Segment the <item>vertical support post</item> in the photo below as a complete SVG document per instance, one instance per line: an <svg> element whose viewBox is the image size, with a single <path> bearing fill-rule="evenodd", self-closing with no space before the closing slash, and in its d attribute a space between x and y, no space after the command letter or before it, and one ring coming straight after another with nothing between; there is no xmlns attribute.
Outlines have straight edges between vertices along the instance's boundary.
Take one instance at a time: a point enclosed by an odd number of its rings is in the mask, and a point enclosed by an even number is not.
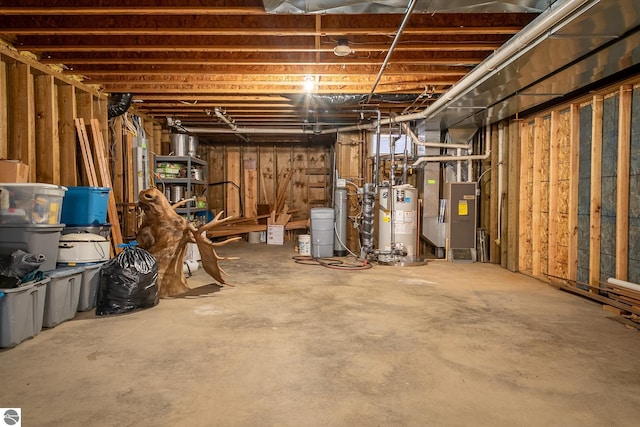
<svg viewBox="0 0 640 427"><path fill-rule="evenodd" d="M616 255L616 279L627 280L628 276L629 227L629 203L630 169L631 122L633 85L623 85L620 89L619 100L618 149L616 211Z"/></svg>
<svg viewBox="0 0 640 427"><path fill-rule="evenodd" d="M602 200L601 193L602 161L603 127L603 95L595 95L593 99L592 130L591 162L590 215L590 261L589 284L594 287L599 288L601 254L600 256L601 230L601 204ZM594 292L593 288L589 292Z"/></svg>
<svg viewBox="0 0 640 427"><path fill-rule="evenodd" d="M34 86L33 77L29 66L21 63L14 63L9 66L8 81L9 102L8 108L9 123L13 124L9 128L9 136L8 153L10 158L19 160L29 165L29 182L36 182L36 158L35 125Z"/></svg>
<svg viewBox="0 0 640 427"><path fill-rule="evenodd" d="M534 128L533 186L532 209L532 222L531 226L532 240L532 275L536 277L540 275L541 271L541 248L542 244L541 240L542 206L542 188L543 166L542 162L543 152L543 117L536 117Z"/></svg>
<svg viewBox="0 0 640 427"><path fill-rule="evenodd" d="M0 158L4 159L8 159L9 134L8 123L8 111L7 107L8 93L7 83L8 79L7 74L7 64L0 60Z"/></svg>
<svg viewBox="0 0 640 427"><path fill-rule="evenodd" d="M75 87L71 85L62 85L58 87L58 110L59 118L58 127L60 146L60 162L62 167L60 169L60 181L63 186L78 186L77 151L76 132L74 120L76 116L76 108Z"/></svg>
<svg viewBox="0 0 640 427"><path fill-rule="evenodd" d="M39 75L35 77L35 106L36 110L35 119L36 163L36 179L38 182L60 185L60 144L58 130L58 115L57 94L53 75Z"/></svg>
<svg viewBox="0 0 640 427"><path fill-rule="evenodd" d="M491 147L490 180L489 233L490 239L489 252L491 264L500 264L500 247L497 243L498 233L498 211L500 196L498 186L499 153L498 144L499 131L495 125L491 133L491 137L489 142Z"/></svg>
<svg viewBox="0 0 640 427"><path fill-rule="evenodd" d="M505 180L507 195L506 201L507 205L507 220L505 224L507 239L506 249L507 269L514 272L518 271L519 247L519 223L518 219L520 186L520 152L522 145L521 135L520 131L521 127L518 121L509 122L508 129L508 139L505 135L505 140L508 140L507 148L508 154L507 158L508 160L507 168L508 172L508 179Z"/></svg>
<svg viewBox="0 0 640 427"><path fill-rule="evenodd" d="M560 113L556 110L551 113L550 151L549 158L549 213L548 236L548 254L547 258L548 262L547 269L549 275L557 276L558 227L559 207L558 205L559 187L559 154L560 146L559 125Z"/></svg>
<svg viewBox="0 0 640 427"><path fill-rule="evenodd" d="M528 145L529 132L524 132L528 125L522 121L519 126L520 130L520 180L519 205L518 248L518 271L523 272L527 270L527 251L530 250L530 242L527 241L527 212L529 208L527 182L528 184L528 162L529 158Z"/></svg>
<svg viewBox="0 0 640 427"><path fill-rule="evenodd" d="M579 155L580 133L580 106L577 104L572 104L570 108L570 161L569 191L568 212L568 221L569 235L568 248L567 271L567 278L574 281L577 280L578 250L578 194L579 172Z"/></svg>

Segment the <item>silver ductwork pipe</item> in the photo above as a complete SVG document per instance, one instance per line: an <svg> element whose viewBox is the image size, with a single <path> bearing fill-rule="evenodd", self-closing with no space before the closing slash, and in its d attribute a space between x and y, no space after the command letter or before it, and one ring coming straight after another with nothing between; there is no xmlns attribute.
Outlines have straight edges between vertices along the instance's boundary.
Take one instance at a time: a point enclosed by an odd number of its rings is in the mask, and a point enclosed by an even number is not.
<svg viewBox="0 0 640 427"><path fill-rule="evenodd" d="M302 128L296 129L266 128L246 128L236 127L236 130L227 129L194 127L184 129L188 132L196 134L239 133L246 134L289 134L302 135L327 134L375 129L381 125L385 125L432 118L445 109L451 104L491 76L499 72L507 64L535 42L549 37L553 28L569 18L581 8L587 5L596 3L600 0L558 0L552 4L534 20L461 79L432 104L420 112L393 117L366 124L360 124L343 127L323 129L319 132ZM446 148L459 148L451 146Z"/></svg>
<svg viewBox="0 0 640 427"><path fill-rule="evenodd" d="M390 47L385 58L370 92L367 98L367 102L368 104L371 100L386 68L391 57L407 23L408 23L410 16L413 11L416 4L416 0L410 0L406 11L400 26L397 31Z"/></svg>
<svg viewBox="0 0 640 427"><path fill-rule="evenodd" d="M554 3L523 29L461 79L433 103L424 110L416 113L392 117L382 120L383 125L431 118L446 108L449 104L465 94L490 76L500 71L503 66L535 41L542 37L547 38L554 27L567 19L580 8L589 3L595 3L600 0L559 0ZM378 124L374 123L367 126L357 125L331 130L337 132L344 132L374 128Z"/></svg>
<svg viewBox="0 0 640 427"><path fill-rule="evenodd" d="M449 148L453 149L457 148L464 149L472 149L472 143L464 144L449 143L437 142L424 142L420 141L417 135L412 131L407 123L401 123L401 125L406 134L409 136L414 144L431 148Z"/></svg>

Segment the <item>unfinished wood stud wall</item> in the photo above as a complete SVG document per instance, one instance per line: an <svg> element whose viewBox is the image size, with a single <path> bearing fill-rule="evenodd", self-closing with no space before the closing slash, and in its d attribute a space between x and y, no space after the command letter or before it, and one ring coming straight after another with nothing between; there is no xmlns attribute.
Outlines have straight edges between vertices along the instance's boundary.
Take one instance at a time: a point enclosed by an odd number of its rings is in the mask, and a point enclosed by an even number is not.
<svg viewBox="0 0 640 427"><path fill-rule="evenodd" d="M106 96L101 96L95 91L29 58L0 46L0 158L7 158L21 161L29 166L28 181L72 186L78 185L82 170L77 167L77 153L76 132L73 119L79 116L86 119L99 118L106 134Z"/></svg>
<svg viewBox="0 0 640 427"><path fill-rule="evenodd" d="M7 63L0 61L0 159L4 159L8 158L8 143L9 139L8 128L8 108L7 110L8 103L4 101L8 100L7 75Z"/></svg>
<svg viewBox="0 0 640 427"><path fill-rule="evenodd" d="M54 184L60 184L60 146L58 128L58 123L59 117L58 112L57 93L53 76L49 75L36 75L35 80L35 125L36 159L37 168L36 173L36 181Z"/></svg>
<svg viewBox="0 0 640 427"><path fill-rule="evenodd" d="M251 217L262 212L275 204L278 189L288 174L292 172L290 180L284 191L286 204L290 210L294 210L293 219L308 219L310 209L328 203L324 183L321 187L317 184L319 179L325 182L328 177L326 171L330 166L327 146L279 144L231 145L218 145L207 143L204 148L209 164L209 207L216 212L226 209L226 215Z"/></svg>
<svg viewBox="0 0 640 427"><path fill-rule="evenodd" d="M545 278L557 277L577 281L585 288L595 292L602 282L611 277L639 281L640 268L636 259L640 244L632 243L640 240L640 181L637 177L640 169L640 90L628 83L611 90L597 94L581 102L563 106L523 121L520 126L520 156L509 150L509 160L520 159L519 173L520 187L518 218L518 270L536 277Z"/></svg>

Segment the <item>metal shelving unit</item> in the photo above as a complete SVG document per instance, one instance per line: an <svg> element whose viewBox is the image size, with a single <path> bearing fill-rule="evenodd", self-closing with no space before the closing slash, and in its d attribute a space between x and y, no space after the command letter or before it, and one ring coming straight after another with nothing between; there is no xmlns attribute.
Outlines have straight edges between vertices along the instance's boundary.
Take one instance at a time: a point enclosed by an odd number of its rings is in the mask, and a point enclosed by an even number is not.
<svg viewBox="0 0 640 427"><path fill-rule="evenodd" d="M172 163L185 165L186 176L178 178L160 178L154 173L154 180L156 188L166 188L166 186L180 185L185 187L184 190L185 200L199 194L196 190L197 186L207 186L206 176L208 178L208 162L201 159L188 156L155 156L154 163L154 172L158 164L163 163ZM196 214L201 213L206 213L209 207L198 208L197 205L193 206L187 205L184 207L175 209L178 214L185 215L188 219L193 220ZM204 180L197 180L193 178L193 171L198 167L202 168ZM202 193L206 194L206 189Z"/></svg>

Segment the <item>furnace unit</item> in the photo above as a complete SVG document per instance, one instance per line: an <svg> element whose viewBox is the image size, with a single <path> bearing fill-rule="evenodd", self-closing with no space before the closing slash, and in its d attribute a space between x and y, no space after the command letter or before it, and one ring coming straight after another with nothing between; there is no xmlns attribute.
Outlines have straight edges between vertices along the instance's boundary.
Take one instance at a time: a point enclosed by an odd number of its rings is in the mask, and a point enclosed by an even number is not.
<svg viewBox="0 0 640 427"><path fill-rule="evenodd" d="M445 184L444 189L444 197L446 201L445 226L445 234L448 245L448 252L447 256L450 261L459 261L474 262L476 258L476 182L450 182Z"/></svg>

